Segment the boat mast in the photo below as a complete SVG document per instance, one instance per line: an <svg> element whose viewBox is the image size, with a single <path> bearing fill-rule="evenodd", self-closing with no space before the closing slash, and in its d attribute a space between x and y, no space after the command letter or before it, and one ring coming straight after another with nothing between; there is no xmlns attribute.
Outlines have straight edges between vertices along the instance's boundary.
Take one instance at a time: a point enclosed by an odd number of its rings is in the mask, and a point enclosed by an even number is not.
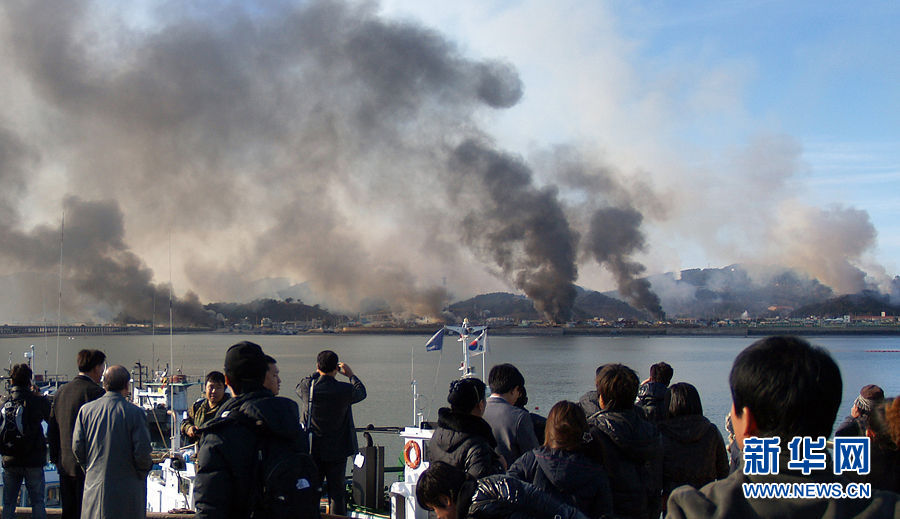
<svg viewBox="0 0 900 519"><path fill-rule="evenodd" d="M180 438L180 431L176 431L176 424L177 420L174 410L174 386L173 377L175 371L169 373L169 405L171 416L171 438L172 456L181 445L178 445ZM173 290L172 279L171 256L171 232L169 235L169 272L170 276L169 283L169 309L170 355L170 369L174 370L174 353L173 330Z"/></svg>
<svg viewBox="0 0 900 519"><path fill-rule="evenodd" d="M63 254L64 234L65 210L63 210L61 222L60 243L59 275L58 284L58 304L56 354L56 369L55 371L57 379L59 376L59 362L60 340L61 314L62 283L63 269ZM58 379L56 384L58 387Z"/></svg>

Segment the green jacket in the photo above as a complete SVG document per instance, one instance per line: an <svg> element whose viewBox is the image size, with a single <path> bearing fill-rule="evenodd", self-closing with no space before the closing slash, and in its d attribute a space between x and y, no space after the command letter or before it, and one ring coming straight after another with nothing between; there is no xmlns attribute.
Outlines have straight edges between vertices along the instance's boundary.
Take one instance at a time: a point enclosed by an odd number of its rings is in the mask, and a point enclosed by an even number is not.
<svg viewBox="0 0 900 519"><path fill-rule="evenodd" d="M188 431L191 426L199 428L204 424L212 419L230 397L226 392L223 398L216 407L210 407L209 402L205 397L199 399L192 404L188 411L188 417L182 421L181 428L182 435L194 442L200 438L195 438L191 439L188 435Z"/></svg>

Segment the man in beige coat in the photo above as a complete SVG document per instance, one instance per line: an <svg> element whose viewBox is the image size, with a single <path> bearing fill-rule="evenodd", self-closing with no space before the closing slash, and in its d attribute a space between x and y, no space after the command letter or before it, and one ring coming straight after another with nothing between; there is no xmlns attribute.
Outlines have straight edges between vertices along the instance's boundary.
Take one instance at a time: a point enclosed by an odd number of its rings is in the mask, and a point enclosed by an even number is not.
<svg viewBox="0 0 900 519"><path fill-rule="evenodd" d="M138 518L146 516L147 475L152 467L151 448L145 412L127 400L130 376L128 370L121 366L112 366L104 373L104 387L107 392L100 398L83 406L77 416L73 437L73 449L76 460L85 470L85 484L82 505L82 519Z"/></svg>

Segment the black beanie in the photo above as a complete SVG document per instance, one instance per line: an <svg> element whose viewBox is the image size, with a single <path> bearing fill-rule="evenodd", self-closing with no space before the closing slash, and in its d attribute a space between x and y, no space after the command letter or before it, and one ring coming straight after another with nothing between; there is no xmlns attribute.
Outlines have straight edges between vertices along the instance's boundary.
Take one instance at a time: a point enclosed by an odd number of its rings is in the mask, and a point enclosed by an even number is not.
<svg viewBox="0 0 900 519"><path fill-rule="evenodd" d="M229 379L247 382L262 382L268 370L268 363L261 347L255 343L244 341L232 346L227 350L224 363L225 373Z"/></svg>

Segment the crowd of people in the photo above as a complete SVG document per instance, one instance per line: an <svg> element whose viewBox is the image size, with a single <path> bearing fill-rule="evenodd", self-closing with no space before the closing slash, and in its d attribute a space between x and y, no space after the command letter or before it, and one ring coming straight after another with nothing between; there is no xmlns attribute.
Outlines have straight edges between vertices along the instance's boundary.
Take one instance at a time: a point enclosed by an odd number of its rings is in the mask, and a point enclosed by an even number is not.
<svg viewBox="0 0 900 519"><path fill-rule="evenodd" d="M296 386L304 411L291 399L278 396L282 382L276 359L264 353L259 345L245 341L228 348L224 358L224 372L212 371L205 376L204 396L189 407L179 432L197 445L194 497L197 518L241 518L318 517L321 491L327 489L332 513L345 515L344 485L347 457L358 452L351 405L366 398L366 389L353 370L332 351L322 351L317 358L316 371ZM24 480L34 519L46 518L44 467L48 455L59 471L62 518L106 519L146 517L147 477L153 465L146 412L129 401L131 374L122 366L105 367L107 357L102 351L85 349L77 354L78 375L56 391L52 403L32 383L32 371L26 363L11 366L9 395L0 403L0 444L4 480L2 519L14 518L20 488ZM349 382L336 381L338 373L347 377ZM48 422L48 434L45 438L42 422Z"/></svg>
<svg viewBox="0 0 900 519"><path fill-rule="evenodd" d="M416 494L419 505L434 512L438 519L559 517L564 518L731 518L789 517L793 518L900 517L900 399L885 398L879 386L866 385L835 436L870 440L870 467L838 473L823 438L830 437L841 401L842 383L839 367L825 350L796 337L782 336L759 340L737 355L729 377L733 405L728 417L729 443L704 415L699 391L687 381L671 384L674 368L663 361L650 367L650 377L641 383L634 370L616 362L597 367L594 388L576 402L562 401L553 405L545 422L538 422L515 403L525 392L525 380L512 364L495 365L487 377L491 394L485 403L484 383L474 378L451 382L447 408L442 408L427 453L431 463L418 480ZM872 494L845 498L800 496L758 497L744 495L748 484L787 483L789 488L837 484L841 490L854 483L870 483ZM757 441L777 437L782 443L773 471L757 473L751 464L758 462ZM819 471L802 466L789 442L796 437L801 442L822 440L820 452L798 449L822 463Z"/></svg>
<svg viewBox="0 0 900 519"><path fill-rule="evenodd" d="M827 352L799 338L784 336L758 340L737 356L729 376L733 406L727 418L728 442L704 415L699 391L689 382L671 383L675 370L664 361L653 365L643 383L632 368L615 362L597 367L593 388L576 401L558 401L544 418L528 411L524 375L512 364L493 365L486 382L473 377L452 381L447 398L449 406L440 410L424 455L429 464L418 480L415 493L419 505L442 519L483 518L585 518L826 517L900 517L900 399L886 398L880 386L865 385L834 436L849 439L867 439L869 468L841 471L822 442L823 470L798 465L794 442L830 437L842 398L840 369ZM197 443L194 501L198 518L317 517L321 495L328 495L331 514L346 515L344 484L348 457L359 452L351 407L366 398L366 388L350 367L329 350L318 353L315 371L295 386L301 404L279 395L281 380L277 362L258 345L247 341L233 345L225 353L224 370L206 374L203 397L190 407L180 429L184 437ZM106 367L106 355L98 350L81 350L76 358L79 375L58 390L52 404L33 387L28 364L11 366L9 395L1 402L0 433L4 486L2 519L13 518L20 486L24 480L35 518L45 517L43 466L48 455L59 471L62 517L83 518L145 517L147 480L152 463L145 411L129 402L130 374L123 366ZM825 484L870 483L873 493L857 498L747 497L748 483ZM768 439L781 439L774 470L759 471L760 447ZM47 439L40 424L48 422Z"/></svg>

